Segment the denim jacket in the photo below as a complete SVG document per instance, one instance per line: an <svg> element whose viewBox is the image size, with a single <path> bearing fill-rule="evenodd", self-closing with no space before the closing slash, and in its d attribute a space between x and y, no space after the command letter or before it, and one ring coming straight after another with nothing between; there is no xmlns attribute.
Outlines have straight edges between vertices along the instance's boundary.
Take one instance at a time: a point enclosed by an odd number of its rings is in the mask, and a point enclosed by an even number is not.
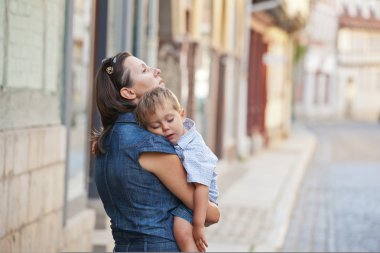
<svg viewBox="0 0 380 253"><path fill-rule="evenodd" d="M155 175L143 169L140 165L138 161L140 155L145 152L159 152L173 154L177 154L170 143L161 136L155 135L143 129L137 124L133 113L120 114L109 135L105 138L104 145L106 153L99 155L95 158L95 180L99 194L107 214L111 220L111 226L116 244L122 244L120 236L116 236L118 232L139 233L151 236L156 236L174 241L173 230L173 218L171 211L181 203L172 193L168 191Z"/></svg>

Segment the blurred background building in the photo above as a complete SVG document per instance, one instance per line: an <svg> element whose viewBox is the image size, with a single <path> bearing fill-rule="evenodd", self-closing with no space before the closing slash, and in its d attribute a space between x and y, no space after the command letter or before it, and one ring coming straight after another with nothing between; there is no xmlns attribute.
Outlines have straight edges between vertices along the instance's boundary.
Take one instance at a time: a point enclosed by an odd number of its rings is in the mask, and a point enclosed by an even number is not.
<svg viewBox="0 0 380 253"><path fill-rule="evenodd" d="M378 44L379 38L380 5L379 1L366 1L323 0L315 2L312 7L311 14L306 27L299 39L298 51L300 51L294 88L295 94L295 113L299 118L316 119L352 119L370 121L378 121L380 116L380 93L379 80L380 82L379 48Z"/></svg>
<svg viewBox="0 0 380 253"><path fill-rule="evenodd" d="M243 159L270 145L285 139L291 130L292 118L317 118L346 117L371 120L378 120L380 113L380 46L380 12L378 1L367 2L335 0L296 1L290 0L40 0L32 1L2 0L0 6L0 143L0 248L8 252L41 251L113 251L97 239L97 231L108 226L91 177L92 157L89 151L89 137L92 130L100 125L92 88L95 72L102 59L125 50L144 60L148 65L160 67L168 87L174 91L186 109L187 116L193 118L207 143L222 161Z"/></svg>

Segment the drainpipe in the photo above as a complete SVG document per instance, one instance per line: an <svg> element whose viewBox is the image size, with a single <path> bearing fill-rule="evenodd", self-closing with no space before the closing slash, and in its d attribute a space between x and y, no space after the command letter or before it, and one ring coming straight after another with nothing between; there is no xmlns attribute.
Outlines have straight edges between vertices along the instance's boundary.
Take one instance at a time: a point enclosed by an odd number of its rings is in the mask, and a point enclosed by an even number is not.
<svg viewBox="0 0 380 253"><path fill-rule="evenodd" d="M239 97L238 99L239 103L238 107L241 114L246 116L240 118L237 123L238 127L237 139L238 157L245 158L249 155L249 149L247 137L247 120L248 88L249 53L242 55L241 67L239 91ZM244 33L243 52L249 52L250 48L250 23L251 13L252 13L250 9L251 5L250 1L246 1L244 11L245 9L244 18Z"/></svg>
<svg viewBox="0 0 380 253"><path fill-rule="evenodd" d="M122 45L121 51L125 51L132 52L132 42L133 32L132 28L133 20L133 11L134 13L132 0L126 0L122 1L122 20L121 41L121 47Z"/></svg>
<svg viewBox="0 0 380 253"><path fill-rule="evenodd" d="M63 219L63 226L66 226L67 222L67 214L68 204L67 202L68 196L69 166L69 154L70 138L71 116L71 103L70 103L72 88L72 71L71 67L72 63L72 58L73 38L72 34L73 24L73 19L74 5L73 0L66 1L65 22L64 59L64 108L63 123L67 129L66 138L66 148L65 152L66 154L64 188L64 196Z"/></svg>
<svg viewBox="0 0 380 253"><path fill-rule="evenodd" d="M106 58L107 52L107 35L108 1L100 0L94 1L92 19L93 26L91 38L91 78L90 82L93 83L95 82L95 76L98 68L101 64L102 59ZM90 86L90 90L89 93L91 98L88 102L88 107L90 111L88 117L88 129L92 130L94 129L99 130L101 126L101 122L100 115L97 109L96 105L95 90L94 86ZM98 193L95 184L93 174L94 157L88 147L88 154L87 158L88 164L88 173L89 177L88 188L88 196L91 198L99 198Z"/></svg>
<svg viewBox="0 0 380 253"><path fill-rule="evenodd" d="M143 30L144 19L143 10L144 12L143 6L143 2L145 2L140 0L135 2L135 16L136 14L135 23L135 28L134 35L135 39L133 45L134 50L133 51L134 56L138 58L142 58L142 48L143 36L144 28Z"/></svg>
<svg viewBox="0 0 380 253"><path fill-rule="evenodd" d="M158 52L157 43L157 37L158 37L157 33L158 29L157 30L158 18L158 2L155 0L149 0L148 18L147 27L147 43L148 47L146 57L146 61L148 65L153 66L157 66L157 50Z"/></svg>

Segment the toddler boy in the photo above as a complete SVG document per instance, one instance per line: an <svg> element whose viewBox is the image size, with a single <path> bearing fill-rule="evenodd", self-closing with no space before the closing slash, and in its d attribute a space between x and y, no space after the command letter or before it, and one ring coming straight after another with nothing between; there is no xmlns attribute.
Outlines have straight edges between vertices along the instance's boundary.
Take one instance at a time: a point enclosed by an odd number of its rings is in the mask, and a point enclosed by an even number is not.
<svg viewBox="0 0 380 253"><path fill-rule="evenodd" d="M136 116L139 123L149 131L156 134L164 136L174 147L187 173L187 181L193 183L195 187L194 198L193 224L177 216L174 217L174 236L181 251L190 252L198 251L205 252L208 246L204 232L206 212L208 200L216 204L218 193L216 182L216 174L215 170L218 159L205 143L202 137L195 128L195 124L191 119L185 118L183 109L180 105L176 96L169 89L162 87L158 87L145 93L138 103L136 110Z"/></svg>

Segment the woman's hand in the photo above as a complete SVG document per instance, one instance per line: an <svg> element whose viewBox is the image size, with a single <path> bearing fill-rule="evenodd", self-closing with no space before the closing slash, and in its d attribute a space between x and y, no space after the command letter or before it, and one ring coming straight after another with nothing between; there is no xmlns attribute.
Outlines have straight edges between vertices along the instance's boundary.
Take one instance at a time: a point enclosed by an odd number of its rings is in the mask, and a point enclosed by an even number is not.
<svg viewBox="0 0 380 253"><path fill-rule="evenodd" d="M91 154L94 155L95 155L96 151L96 147L95 149L97 142L96 140L95 140L91 142Z"/></svg>

